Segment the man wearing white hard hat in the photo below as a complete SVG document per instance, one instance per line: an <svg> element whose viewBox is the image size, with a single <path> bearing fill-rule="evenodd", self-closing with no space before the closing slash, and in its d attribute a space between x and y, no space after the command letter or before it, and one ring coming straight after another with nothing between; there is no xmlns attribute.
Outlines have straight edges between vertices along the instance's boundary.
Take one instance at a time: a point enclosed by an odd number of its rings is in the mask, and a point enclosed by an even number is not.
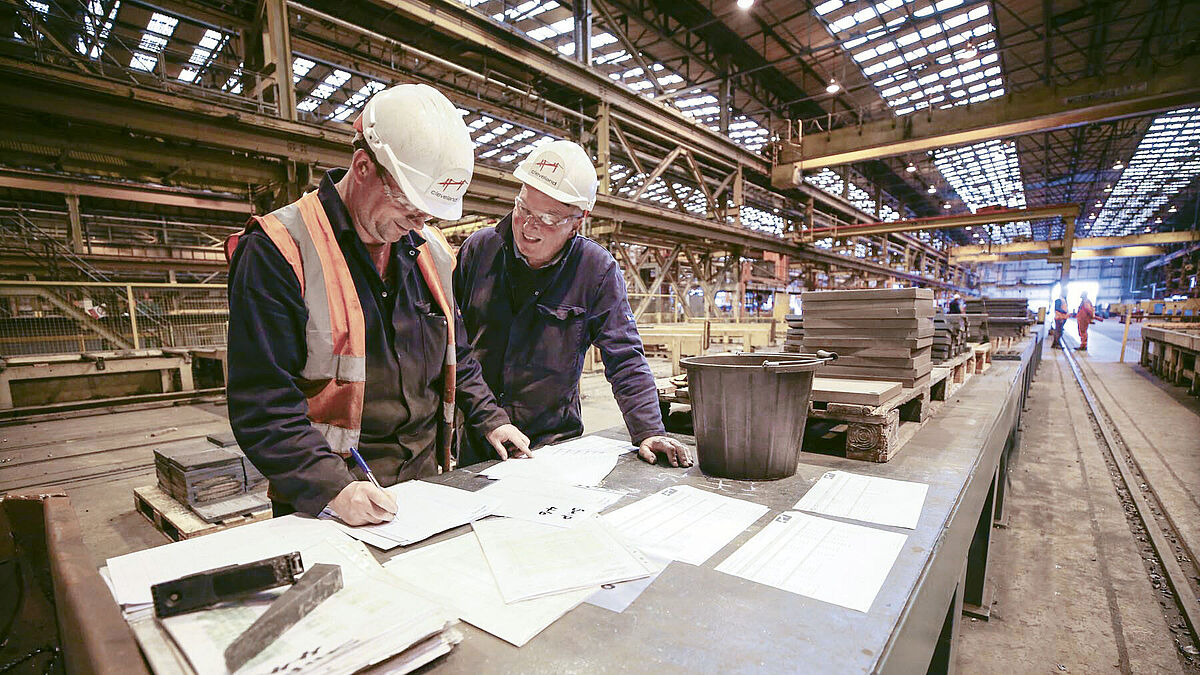
<svg viewBox="0 0 1200 675"><path fill-rule="evenodd" d="M606 375L641 459L654 464L659 456L672 466L692 465L685 446L665 435L656 389L628 301L624 278L612 254L578 232L595 202L598 180L592 161L580 145L567 141L553 141L534 149L516 168L513 175L524 184L516 198L513 211L494 227L473 233L459 250L454 284L474 354L482 366L484 378L511 419L537 446L582 435L578 387L585 354L592 344L600 348ZM497 457L485 440L469 429L460 442L460 466Z"/></svg>
<svg viewBox="0 0 1200 675"><path fill-rule="evenodd" d="M455 406L463 412L469 429L493 445L500 456L528 451L528 441L497 404L470 352L451 288L454 258L439 230L426 224L430 218L455 219L461 217L462 199L473 173L473 143L458 111L440 92L426 85L400 85L380 92L366 104L358 120L349 169L329 171L317 190L269 214L254 219L225 245L230 264L229 297L228 404L231 426L242 449L269 481L275 515L298 511L315 515L328 507L350 525L390 521L398 507L390 494L377 487L436 473L439 462L448 469Z"/></svg>

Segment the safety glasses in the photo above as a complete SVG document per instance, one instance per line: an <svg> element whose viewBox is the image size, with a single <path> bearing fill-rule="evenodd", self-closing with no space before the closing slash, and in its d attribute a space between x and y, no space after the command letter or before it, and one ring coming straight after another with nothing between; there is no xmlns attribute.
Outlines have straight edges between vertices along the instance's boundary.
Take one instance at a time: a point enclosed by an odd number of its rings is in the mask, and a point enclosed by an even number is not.
<svg viewBox="0 0 1200 675"><path fill-rule="evenodd" d="M535 213L526 203L519 194L515 200L514 217L519 218L523 221L533 221L548 229L567 228L572 228L580 224L584 218L583 214L566 216L546 213Z"/></svg>

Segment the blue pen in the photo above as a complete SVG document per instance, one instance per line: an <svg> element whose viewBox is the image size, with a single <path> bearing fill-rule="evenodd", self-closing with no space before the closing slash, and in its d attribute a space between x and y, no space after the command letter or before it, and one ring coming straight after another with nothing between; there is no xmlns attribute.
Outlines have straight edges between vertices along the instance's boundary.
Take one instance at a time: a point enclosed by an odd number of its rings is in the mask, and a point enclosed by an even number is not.
<svg viewBox="0 0 1200 675"><path fill-rule="evenodd" d="M382 489L382 488L373 473L357 450L358 449L352 448L350 450L351 455L361 470L365 473L369 480L373 483L375 487Z"/></svg>

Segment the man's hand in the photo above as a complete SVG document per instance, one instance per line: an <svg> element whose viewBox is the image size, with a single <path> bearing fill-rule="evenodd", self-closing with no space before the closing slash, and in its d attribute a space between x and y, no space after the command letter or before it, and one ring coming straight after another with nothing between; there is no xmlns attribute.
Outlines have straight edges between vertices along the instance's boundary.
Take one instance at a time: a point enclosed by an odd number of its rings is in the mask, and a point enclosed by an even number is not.
<svg viewBox="0 0 1200 675"><path fill-rule="evenodd" d="M392 521L396 512L397 505L393 496L368 481L355 481L348 484L328 505L345 524L353 526L375 524Z"/></svg>
<svg viewBox="0 0 1200 675"><path fill-rule="evenodd" d="M512 446L514 458L521 457L533 457L532 452L529 448L530 440L512 424L503 424L487 434L486 439L496 450L501 460L509 459L509 453L505 446L506 441Z"/></svg>
<svg viewBox="0 0 1200 675"><path fill-rule="evenodd" d="M655 464L659 453L663 454L672 467L690 467L693 463L686 446L675 439L665 436L653 436L646 439L641 443L638 454L639 458L650 464Z"/></svg>

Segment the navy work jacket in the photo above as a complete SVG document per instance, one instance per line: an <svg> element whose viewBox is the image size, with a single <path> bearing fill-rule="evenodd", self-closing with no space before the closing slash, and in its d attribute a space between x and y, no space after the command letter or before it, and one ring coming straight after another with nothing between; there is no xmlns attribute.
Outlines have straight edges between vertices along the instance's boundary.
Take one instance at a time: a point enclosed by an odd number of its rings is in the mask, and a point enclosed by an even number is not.
<svg viewBox="0 0 1200 675"><path fill-rule="evenodd" d="M227 398L231 426L243 451L271 483L273 498L314 516L351 481L364 479L349 461L332 452L324 438L307 420L307 400L297 383L306 358L305 324L308 316L300 286L292 268L263 230L252 225L241 239L231 262L228 290L230 307ZM447 323L415 263L422 237L414 231L394 244L387 284L373 265L334 184L345 172L337 169L326 174L317 193L348 266L363 310L366 332L366 376L360 452L383 486L436 473L436 440ZM482 435L509 421L480 377L480 365L471 357L461 317L454 318L458 348L457 401L470 427Z"/></svg>
<svg viewBox="0 0 1200 675"><path fill-rule="evenodd" d="M482 365L483 377L514 425L528 436L535 447L582 434L579 385L586 350L592 345L599 347L607 376L634 444L664 432L655 385L629 304L623 275L611 253L593 241L579 235L570 240L561 255L531 288L514 282L517 272L530 273L523 259L515 255L510 214L495 226L474 232L459 249L454 286L474 356ZM459 466L496 458L494 450L475 432L469 429L460 439ZM518 285L533 297L516 297Z"/></svg>

